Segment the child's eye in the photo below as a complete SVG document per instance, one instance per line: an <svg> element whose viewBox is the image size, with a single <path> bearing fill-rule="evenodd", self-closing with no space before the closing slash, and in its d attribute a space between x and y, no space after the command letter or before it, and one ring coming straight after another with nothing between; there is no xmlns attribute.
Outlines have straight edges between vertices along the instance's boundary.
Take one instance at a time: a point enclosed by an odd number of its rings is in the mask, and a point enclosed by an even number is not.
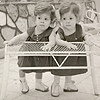
<svg viewBox="0 0 100 100"><path fill-rule="evenodd" d="M71 21L73 18L70 18Z"/></svg>
<svg viewBox="0 0 100 100"><path fill-rule="evenodd" d="M45 20L48 20L46 17Z"/></svg>
<svg viewBox="0 0 100 100"><path fill-rule="evenodd" d="M41 17L38 17L38 19L41 19Z"/></svg>
<svg viewBox="0 0 100 100"><path fill-rule="evenodd" d="M63 18L63 20L66 20L66 18Z"/></svg>

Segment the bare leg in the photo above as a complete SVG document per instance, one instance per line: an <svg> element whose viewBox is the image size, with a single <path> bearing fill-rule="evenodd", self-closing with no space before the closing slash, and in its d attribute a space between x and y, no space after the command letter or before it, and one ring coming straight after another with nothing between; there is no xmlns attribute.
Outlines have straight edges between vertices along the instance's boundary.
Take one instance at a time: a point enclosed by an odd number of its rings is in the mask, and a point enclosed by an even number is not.
<svg viewBox="0 0 100 100"><path fill-rule="evenodd" d="M36 73L36 79L41 79L42 81L42 75L43 77L42 73Z"/></svg>
<svg viewBox="0 0 100 100"><path fill-rule="evenodd" d="M54 75L54 81L51 87L51 94L53 97L57 97L61 94L59 92L60 88L60 84L59 86L60 80L60 76L58 76Z"/></svg>
<svg viewBox="0 0 100 100"><path fill-rule="evenodd" d="M58 76L54 75L54 82L59 84L60 82L60 76Z"/></svg>
<svg viewBox="0 0 100 100"><path fill-rule="evenodd" d="M25 72L24 72L21 70L19 70L19 76L20 78L24 78L25 76Z"/></svg>
<svg viewBox="0 0 100 100"><path fill-rule="evenodd" d="M68 83L72 81L72 76L65 76L65 82Z"/></svg>
<svg viewBox="0 0 100 100"><path fill-rule="evenodd" d="M36 73L36 77L35 90L37 90L43 92L48 92L49 89L48 88L45 84L42 83L42 75L43 77L42 73Z"/></svg>
<svg viewBox="0 0 100 100"><path fill-rule="evenodd" d="M25 94L26 93L29 91L29 86L28 88L27 82L25 77L25 73L21 70L19 70L20 83L21 88L21 92Z"/></svg>
<svg viewBox="0 0 100 100"><path fill-rule="evenodd" d="M78 90L75 84L74 83L76 82L72 81L72 76L65 76L65 81L64 90L63 88L64 92L77 92Z"/></svg>

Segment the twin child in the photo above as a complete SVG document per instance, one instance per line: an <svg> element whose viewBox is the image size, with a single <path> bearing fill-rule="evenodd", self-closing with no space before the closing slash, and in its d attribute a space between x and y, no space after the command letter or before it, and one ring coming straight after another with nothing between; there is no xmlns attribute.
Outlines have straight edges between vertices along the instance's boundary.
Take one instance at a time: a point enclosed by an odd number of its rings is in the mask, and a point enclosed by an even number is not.
<svg viewBox="0 0 100 100"><path fill-rule="evenodd" d="M55 10L52 4L46 2L42 2L36 4L34 12L35 20L35 26L28 29L27 30L27 31L21 34L16 36L9 41L5 41L4 44L8 43L7 44L9 45L16 44L20 41L24 41L43 42L48 42L48 44L44 46L41 47L42 50L50 50L53 46L54 48L55 44L68 47L69 48L77 49L76 45L75 45L70 42L82 42L83 40L83 34L81 25L78 24L80 20L80 11L79 6L75 3L74 2L68 3L68 2L61 5L59 10L60 18L60 23L59 28L54 27L53 29L50 24L54 24L56 20ZM60 88L60 84L59 86L60 80L60 76L65 76L65 80L63 92L77 92L78 90L78 89L72 80L72 75L75 75L85 73L87 72L87 69L83 69L79 68L81 69L58 69L46 70L42 69L34 70L19 70L19 78L21 86L21 92L25 94L26 93L29 91L29 87L26 80L25 73L36 72L36 79L35 90L42 91L40 92L45 92L49 91L49 89L42 81L42 73L44 72L51 71L51 72L54 76L54 81L51 86L51 95L55 97L58 97L60 94L59 90ZM52 64L50 60L53 59L49 56L22 56L18 57L18 65L19 67L23 67L27 66L32 67L57 66L55 62L53 61L52 60ZM64 64L64 66L87 66L86 56L70 56L66 61ZM59 56L61 57L56 57L57 60L60 64L64 58L63 56ZM87 39L87 37L85 34L84 39Z"/></svg>

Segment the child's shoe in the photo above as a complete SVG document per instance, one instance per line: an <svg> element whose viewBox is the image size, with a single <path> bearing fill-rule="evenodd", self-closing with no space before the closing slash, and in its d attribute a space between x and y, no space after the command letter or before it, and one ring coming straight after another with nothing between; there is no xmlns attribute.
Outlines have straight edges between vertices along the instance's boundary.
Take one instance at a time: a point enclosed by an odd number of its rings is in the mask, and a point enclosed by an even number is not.
<svg viewBox="0 0 100 100"><path fill-rule="evenodd" d="M48 86L47 86L43 83L42 82L38 82L37 84L36 82L36 86L35 90L43 92L48 92L49 90Z"/></svg>
<svg viewBox="0 0 100 100"><path fill-rule="evenodd" d="M29 90L29 85L28 87L27 83L25 79L20 79L20 83L21 91L23 94L27 93Z"/></svg>
<svg viewBox="0 0 100 100"><path fill-rule="evenodd" d="M58 97L60 94L60 87L59 83L52 82L54 83L51 85L51 95L54 97Z"/></svg>
<svg viewBox="0 0 100 100"><path fill-rule="evenodd" d="M63 91L66 92L77 92L78 90L78 89L74 83L76 82L72 81L67 83L66 81L65 83Z"/></svg>

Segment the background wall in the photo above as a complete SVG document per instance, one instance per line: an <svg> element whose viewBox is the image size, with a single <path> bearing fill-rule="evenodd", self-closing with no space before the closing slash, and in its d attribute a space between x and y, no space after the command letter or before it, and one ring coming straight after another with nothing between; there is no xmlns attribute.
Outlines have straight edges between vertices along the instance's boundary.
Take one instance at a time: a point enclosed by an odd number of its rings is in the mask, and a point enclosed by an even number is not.
<svg viewBox="0 0 100 100"><path fill-rule="evenodd" d="M15 36L22 33L22 32L26 31L28 27L33 27L35 25L34 20L34 8L37 1L40 1L38 0L0 0L1 1L0 6L0 49L3 48L4 48L3 42L6 40L9 40ZM45 0L43 1L48 1L52 3L55 7L56 9L59 8L59 4L62 2L68 1L66 2L74 1L78 2L80 5L81 9L82 21L83 19L84 23L87 23L92 22L86 18L85 13L86 10L91 9L96 10L95 6L94 8L95 3L91 0ZM95 0L97 1L99 0Z"/></svg>
<svg viewBox="0 0 100 100"><path fill-rule="evenodd" d="M100 0L95 0L97 12L99 12L100 14ZM98 15L99 23L100 21L100 15Z"/></svg>

